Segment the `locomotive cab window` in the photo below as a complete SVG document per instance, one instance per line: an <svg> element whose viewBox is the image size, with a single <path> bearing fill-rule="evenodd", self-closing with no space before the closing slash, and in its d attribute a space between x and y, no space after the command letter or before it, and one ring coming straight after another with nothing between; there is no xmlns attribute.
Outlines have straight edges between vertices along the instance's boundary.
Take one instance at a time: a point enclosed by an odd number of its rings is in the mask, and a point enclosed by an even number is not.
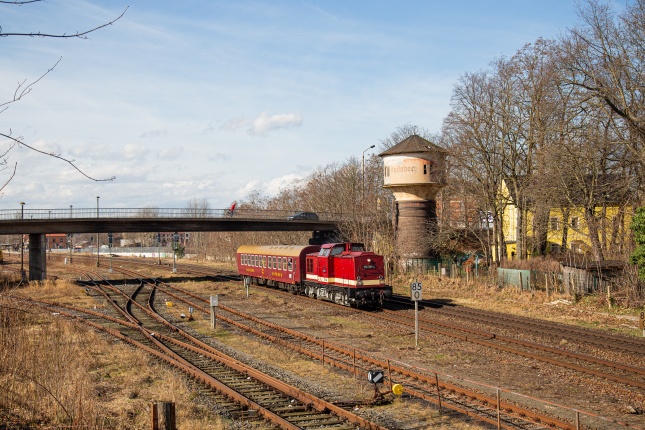
<svg viewBox="0 0 645 430"><path fill-rule="evenodd" d="M344 250L344 245L336 245L332 248L331 252L331 256L340 255Z"/></svg>

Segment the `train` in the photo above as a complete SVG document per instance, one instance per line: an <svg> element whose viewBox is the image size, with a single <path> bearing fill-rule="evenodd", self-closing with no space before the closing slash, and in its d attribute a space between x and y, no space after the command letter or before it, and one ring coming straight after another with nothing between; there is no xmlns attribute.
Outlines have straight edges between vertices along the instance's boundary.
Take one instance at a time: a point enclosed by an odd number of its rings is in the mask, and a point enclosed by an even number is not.
<svg viewBox="0 0 645 430"><path fill-rule="evenodd" d="M384 257L366 250L363 244L350 242L316 245L241 245L236 252L236 261L238 273L248 282L277 288L291 292L352 307L367 307L382 306L384 302L392 296L392 287L385 284Z"/></svg>

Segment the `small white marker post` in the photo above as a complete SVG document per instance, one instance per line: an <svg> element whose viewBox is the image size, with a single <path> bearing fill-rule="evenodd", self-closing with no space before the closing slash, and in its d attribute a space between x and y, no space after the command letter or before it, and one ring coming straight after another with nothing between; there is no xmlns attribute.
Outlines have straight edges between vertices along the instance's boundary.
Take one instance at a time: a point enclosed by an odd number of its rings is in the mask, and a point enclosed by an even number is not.
<svg viewBox="0 0 645 430"><path fill-rule="evenodd" d="M411 299L415 304L415 347L419 348L418 347L418 301L422 299L422 286L421 282L416 281L411 284Z"/></svg>
<svg viewBox="0 0 645 430"><path fill-rule="evenodd" d="M212 329L216 329L216 309L218 306L218 295L213 295L215 296L210 296L211 319L211 325Z"/></svg>
<svg viewBox="0 0 645 430"><path fill-rule="evenodd" d="M244 276L244 284L246 291L246 295L247 299L249 297L250 281L250 277L246 276Z"/></svg>

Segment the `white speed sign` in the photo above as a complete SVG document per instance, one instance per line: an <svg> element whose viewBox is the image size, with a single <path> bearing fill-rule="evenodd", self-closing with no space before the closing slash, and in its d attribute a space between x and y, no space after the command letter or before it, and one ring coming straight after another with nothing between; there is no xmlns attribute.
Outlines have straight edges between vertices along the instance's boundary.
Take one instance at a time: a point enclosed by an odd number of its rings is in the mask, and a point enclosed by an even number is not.
<svg viewBox="0 0 645 430"><path fill-rule="evenodd" d="M422 300L422 286L421 282L413 282L411 285L411 300L414 301Z"/></svg>

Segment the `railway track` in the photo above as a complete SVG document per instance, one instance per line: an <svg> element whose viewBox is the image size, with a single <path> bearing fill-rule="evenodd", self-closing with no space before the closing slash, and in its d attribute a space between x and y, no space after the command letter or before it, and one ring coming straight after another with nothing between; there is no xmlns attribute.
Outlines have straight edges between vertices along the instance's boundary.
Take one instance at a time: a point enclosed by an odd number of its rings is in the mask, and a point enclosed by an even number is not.
<svg viewBox="0 0 645 430"><path fill-rule="evenodd" d="M455 318L476 324L481 324L514 329L520 331L534 333L541 335L554 336L558 339L566 339L615 351L622 351L642 355L645 350L645 339L618 335L597 331L593 331L573 326L547 321L465 307L447 305L438 301L428 300L419 300L419 306L430 313ZM415 305L409 298L395 294L388 302L412 309Z"/></svg>
<svg viewBox="0 0 645 430"><path fill-rule="evenodd" d="M445 381L439 381L437 373L422 373L398 363L379 358L347 346L330 343L268 322L228 307L219 305L218 320L224 322L321 362L353 373L365 373L376 366L387 370L389 387L395 382L405 386L406 395L419 398L436 404L445 410L451 410L506 429L533 429L552 428L575 429L575 418L570 422L548 416L500 399L494 395L488 395ZM180 288L163 283L158 283L157 288L173 301L183 302L187 306L191 306L207 315L209 314L208 299Z"/></svg>
<svg viewBox="0 0 645 430"><path fill-rule="evenodd" d="M531 358L535 354L529 350L536 348L551 355L550 357L543 354L540 360L566 368L594 375L638 388L642 388L643 369L633 366L626 366L606 360L583 356L540 345L532 345L528 342L512 339L487 331L474 329L452 324L443 325L441 334L449 335L454 338L473 342L490 348L491 341L500 343L505 342L516 345L510 350L503 345L497 346L500 350ZM465 311L463 317L466 321L490 323L492 325L513 327L546 336L557 336L584 343L587 333L593 333L590 342L599 348L612 349L619 349L627 354L643 352L637 339L634 339L552 323L514 317L506 314L499 314L462 307L438 307L437 302L422 302L423 309L428 311L445 310L445 314L460 319L461 311ZM358 370L363 371L375 365L392 367L392 363L356 361L355 352L349 356L344 352L345 357L337 360L337 367L356 372ZM236 276L221 270L208 269L201 266L180 264L176 267L182 272L217 277L221 280L226 279L236 279ZM334 349L331 344L324 345L324 341L317 340L305 354L330 364ZM421 384L432 388L425 393L421 392L418 397L437 402L437 392L448 392L452 387L442 386L442 382L434 381L430 378ZM402 311L389 314L390 322L410 327L411 319L410 315L401 317ZM446 323L428 318L421 326L422 330L431 330ZM406 388L413 385L401 374L394 373L393 380L406 383ZM271 335L264 331L256 334L260 336L273 336L274 343L279 343L286 335ZM489 396L483 403L489 406L496 404L496 398ZM587 363L585 369L576 365L570 365L569 361L580 361ZM410 302L395 298L399 305L410 306ZM228 316L231 324L236 325L234 317ZM253 327L248 327L244 330L253 332ZM185 298L186 303L198 304ZM271 290L279 294L288 295L277 290ZM289 295L289 300L293 300L295 296ZM557 334L553 335L553 329L557 330ZM568 417L567 426L572 420ZM495 424L494 419L487 421ZM325 301L325 305L334 305ZM449 407L445 402L442 407ZM238 320L241 329L243 324ZM311 300L306 298L297 298L304 300ZM205 297L198 300L205 301ZM595 370L592 366L599 366ZM616 369L623 373L616 373ZM496 414L490 414L493 418ZM256 320L254 324L259 324Z"/></svg>
<svg viewBox="0 0 645 430"><path fill-rule="evenodd" d="M113 286L103 278L98 282L94 273L86 284L118 313L117 318L100 313L54 303L39 303L60 314L74 318L112 335L148 352L157 358L181 370L204 387L216 393L218 404L223 405L231 418L246 421L262 420L266 428L300 429L314 426L321 429L367 429L382 430L383 428L338 406L304 392L239 362L164 320L155 311L156 285L143 282L136 285Z"/></svg>

